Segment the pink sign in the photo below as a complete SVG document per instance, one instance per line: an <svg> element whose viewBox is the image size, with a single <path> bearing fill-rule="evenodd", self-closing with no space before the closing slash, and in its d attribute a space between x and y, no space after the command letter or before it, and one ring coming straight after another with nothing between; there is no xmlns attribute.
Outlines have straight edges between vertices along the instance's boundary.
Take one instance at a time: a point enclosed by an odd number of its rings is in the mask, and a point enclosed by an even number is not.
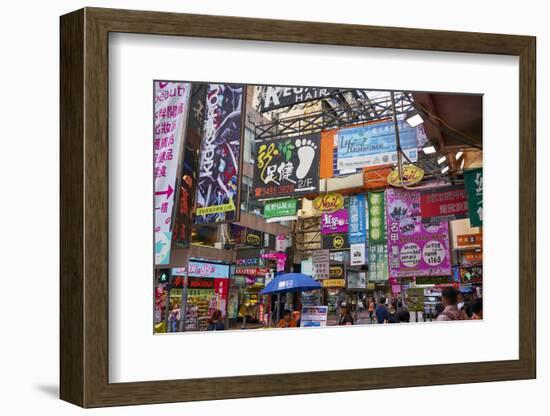
<svg viewBox="0 0 550 416"><path fill-rule="evenodd" d="M388 236L388 254L390 277L433 276L451 276L451 266L448 222L429 224L423 224L420 205L420 192L394 189L387 189L386 194Z"/></svg>
<svg viewBox="0 0 550 416"><path fill-rule="evenodd" d="M344 233L348 233L348 208L345 209L341 209L331 213L323 213L321 219L321 234Z"/></svg>

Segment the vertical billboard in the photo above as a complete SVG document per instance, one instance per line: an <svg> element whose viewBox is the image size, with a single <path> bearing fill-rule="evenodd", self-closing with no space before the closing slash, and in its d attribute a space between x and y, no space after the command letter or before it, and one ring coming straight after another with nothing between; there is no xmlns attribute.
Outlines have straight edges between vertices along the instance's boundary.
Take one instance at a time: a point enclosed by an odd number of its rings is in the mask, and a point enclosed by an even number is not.
<svg viewBox="0 0 550 416"><path fill-rule="evenodd" d="M420 192L391 189L387 189L386 194L388 238L388 256L390 277L395 278L432 275L447 276L451 275L451 264L448 222L424 224L422 220L420 204Z"/></svg>
<svg viewBox="0 0 550 416"><path fill-rule="evenodd" d="M349 201L348 235L349 243L354 244L364 243L367 241L366 236L367 229L366 222L366 198L365 194L351 195Z"/></svg>
<svg viewBox="0 0 550 416"><path fill-rule="evenodd" d="M154 133L153 142L154 156L154 201L155 265L169 264L170 258L170 252L172 237L172 220L179 155L184 141L184 131L186 127L186 119L188 111L188 104L191 87L190 83L154 81Z"/></svg>
<svg viewBox="0 0 550 416"><path fill-rule="evenodd" d="M472 227L478 227L482 225L483 213L483 174L482 167L478 169L475 169L464 172L465 186L466 189L468 202L470 223Z"/></svg>
<svg viewBox="0 0 550 416"><path fill-rule="evenodd" d="M368 239L369 245L380 244L386 243L387 234L386 225L386 221L385 196L384 192L368 192L368 219L369 223L368 230Z"/></svg>
<svg viewBox="0 0 550 416"><path fill-rule="evenodd" d="M238 221L240 210L239 197L243 127L244 113L245 87L241 85L225 84L209 84L207 90L204 120L204 128L199 157L199 173L196 191L195 212L195 224L213 224L232 221Z"/></svg>

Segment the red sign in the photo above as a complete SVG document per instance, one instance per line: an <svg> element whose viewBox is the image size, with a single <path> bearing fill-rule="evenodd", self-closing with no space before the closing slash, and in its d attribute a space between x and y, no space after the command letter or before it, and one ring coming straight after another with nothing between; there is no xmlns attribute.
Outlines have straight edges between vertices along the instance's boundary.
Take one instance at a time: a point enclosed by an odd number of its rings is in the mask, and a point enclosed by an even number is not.
<svg viewBox="0 0 550 416"><path fill-rule="evenodd" d="M422 217L422 222L438 222L451 219L466 218L469 214L467 199L467 195L464 187L460 186L453 186L444 188L426 191L422 191L420 200Z"/></svg>
<svg viewBox="0 0 550 416"><path fill-rule="evenodd" d="M190 289L214 289L215 285L215 280L219 279L203 278L197 278L189 277L187 287ZM172 287L183 287L184 277L179 276L175 276L172 281Z"/></svg>
<svg viewBox="0 0 550 416"><path fill-rule="evenodd" d="M482 261L483 254L481 250L479 251L467 251L463 252L463 259L466 263L471 264L480 264Z"/></svg>
<svg viewBox="0 0 550 416"><path fill-rule="evenodd" d="M457 238L457 245L460 246L464 246L481 245L482 243L482 234L467 234L465 235L458 235Z"/></svg>
<svg viewBox="0 0 550 416"><path fill-rule="evenodd" d="M257 276L263 276L270 271L268 268L264 268L244 267L238 267L234 270L236 275Z"/></svg>

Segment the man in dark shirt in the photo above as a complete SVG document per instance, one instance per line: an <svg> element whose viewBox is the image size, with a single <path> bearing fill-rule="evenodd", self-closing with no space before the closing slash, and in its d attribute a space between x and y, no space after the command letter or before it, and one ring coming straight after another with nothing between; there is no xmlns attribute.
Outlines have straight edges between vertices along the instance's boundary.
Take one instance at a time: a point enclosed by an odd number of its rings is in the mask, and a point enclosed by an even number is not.
<svg viewBox="0 0 550 416"><path fill-rule="evenodd" d="M388 321L388 311L386 305L386 301L385 297L381 297L379 300L379 304L376 308L375 312L377 320L379 324L387 323Z"/></svg>

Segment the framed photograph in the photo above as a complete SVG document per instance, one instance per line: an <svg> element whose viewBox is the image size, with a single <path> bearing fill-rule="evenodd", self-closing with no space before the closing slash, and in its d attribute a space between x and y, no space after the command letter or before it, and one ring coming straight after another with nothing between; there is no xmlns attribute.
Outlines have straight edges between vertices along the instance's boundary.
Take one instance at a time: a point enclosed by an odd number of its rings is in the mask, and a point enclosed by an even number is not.
<svg viewBox="0 0 550 416"><path fill-rule="evenodd" d="M61 263L60 346L61 399L85 407L94 407L525 379L536 378L535 37L106 9L85 8L61 17Z"/></svg>

